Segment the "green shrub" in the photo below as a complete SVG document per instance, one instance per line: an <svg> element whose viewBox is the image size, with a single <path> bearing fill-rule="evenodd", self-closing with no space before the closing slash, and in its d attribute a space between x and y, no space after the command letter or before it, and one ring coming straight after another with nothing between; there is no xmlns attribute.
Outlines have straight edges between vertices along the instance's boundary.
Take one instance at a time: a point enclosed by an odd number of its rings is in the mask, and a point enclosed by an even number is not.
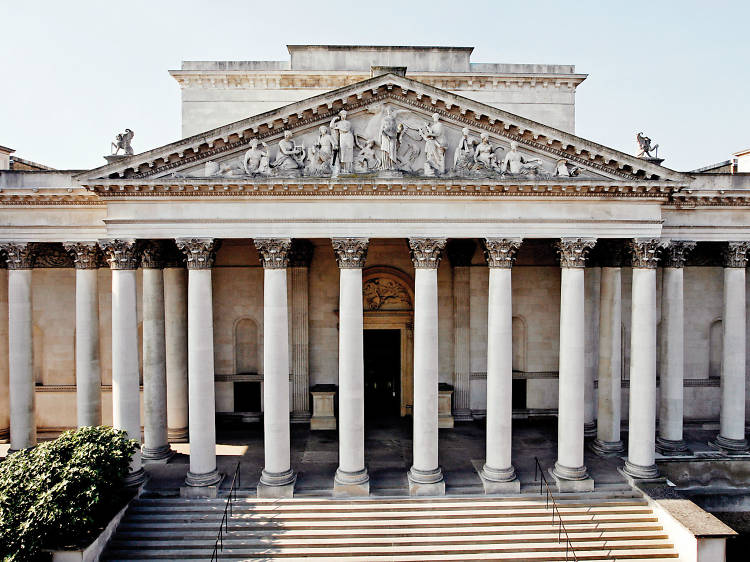
<svg viewBox="0 0 750 562"><path fill-rule="evenodd" d="M77 544L106 524L122 503L122 480L128 473L130 459L136 448L136 442L127 438L126 432L103 427L87 427L63 433L58 439L13 454L0 464L0 555L7 561L36 560L45 558L42 550Z"/></svg>

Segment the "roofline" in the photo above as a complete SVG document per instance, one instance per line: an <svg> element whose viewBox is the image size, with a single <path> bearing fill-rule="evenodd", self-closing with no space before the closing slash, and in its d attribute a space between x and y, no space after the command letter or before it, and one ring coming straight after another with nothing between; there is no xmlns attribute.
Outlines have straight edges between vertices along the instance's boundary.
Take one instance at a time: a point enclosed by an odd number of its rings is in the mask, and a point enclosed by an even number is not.
<svg viewBox="0 0 750 562"><path fill-rule="evenodd" d="M14 149L0 145L0 151L6 152L6 153L10 154L15 152L15 149Z"/></svg>
<svg viewBox="0 0 750 562"><path fill-rule="evenodd" d="M402 50L406 51L415 50L431 50L456 51L472 53L475 47L445 46L436 46L416 45L412 46L406 45L349 45L342 44L338 45L333 45L317 44L313 45L295 44L287 44L287 49L291 56L293 50L314 49L343 50L383 50Z"/></svg>

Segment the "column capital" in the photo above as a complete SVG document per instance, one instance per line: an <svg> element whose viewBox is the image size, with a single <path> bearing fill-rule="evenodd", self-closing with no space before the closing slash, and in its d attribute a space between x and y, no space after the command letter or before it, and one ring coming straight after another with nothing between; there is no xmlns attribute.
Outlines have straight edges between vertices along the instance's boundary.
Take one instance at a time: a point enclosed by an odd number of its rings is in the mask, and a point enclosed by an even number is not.
<svg viewBox="0 0 750 562"><path fill-rule="evenodd" d="M437 269L441 259L443 251L446 245L446 239L442 238L409 238L409 244L411 252L411 258L414 265L415 269Z"/></svg>
<svg viewBox="0 0 750 562"><path fill-rule="evenodd" d="M365 266L369 242L369 238L333 238L332 243L339 269L361 269Z"/></svg>
<svg viewBox="0 0 750 562"><path fill-rule="evenodd" d="M109 264L112 270L135 270L138 266L138 253L135 239L107 239L98 241L100 246L105 255L106 260Z"/></svg>
<svg viewBox="0 0 750 562"><path fill-rule="evenodd" d="M450 262L452 267L467 267L471 265L471 262L476 249L476 244L473 238L459 238L457 239L451 239L446 245L446 254Z"/></svg>
<svg viewBox="0 0 750 562"><path fill-rule="evenodd" d="M309 267L314 253L314 246L308 239L293 239L289 253L289 267Z"/></svg>
<svg viewBox="0 0 750 562"><path fill-rule="evenodd" d="M662 254L662 266L668 268L684 268L688 254L696 247L696 242L683 240L671 240L666 248L663 249Z"/></svg>
<svg viewBox="0 0 750 562"><path fill-rule="evenodd" d="M23 270L32 269L35 261L35 248L33 243L29 242L5 242L0 244L0 249L6 254L7 266L8 270Z"/></svg>
<svg viewBox="0 0 750 562"><path fill-rule="evenodd" d="M210 270L214 264L215 258L215 253L219 246L213 238L180 238L175 240L178 249L185 254L187 261L187 270Z"/></svg>
<svg viewBox="0 0 750 562"><path fill-rule="evenodd" d="M584 268L589 251L596 245L596 239L592 238L562 238L555 243L559 256L561 268Z"/></svg>
<svg viewBox="0 0 750 562"><path fill-rule="evenodd" d="M659 259L659 250L667 248L670 242L657 239L643 239L637 238L629 240L628 246L631 256L631 264L632 268L641 269L656 269Z"/></svg>
<svg viewBox="0 0 750 562"><path fill-rule="evenodd" d="M144 269L163 269L164 265L164 254L160 244L156 241L149 241L142 247L141 256L141 267Z"/></svg>
<svg viewBox="0 0 750 562"><path fill-rule="evenodd" d="M522 242L522 238L514 238L510 239L502 238L485 238L483 248L488 267L493 268L511 269L515 261L518 249L520 248Z"/></svg>
<svg viewBox="0 0 750 562"><path fill-rule="evenodd" d="M74 263L75 269L99 269L100 251L99 244L95 241L87 241L83 242L64 242L63 247L70 256Z"/></svg>
<svg viewBox="0 0 750 562"><path fill-rule="evenodd" d="M253 240L258 252L261 263L265 269L284 269L288 267L290 250L292 242L290 238L257 238Z"/></svg>
<svg viewBox="0 0 750 562"><path fill-rule="evenodd" d="M727 243L727 247L723 251L723 263L725 268L746 268L748 259L747 254L750 249L750 242L746 241L731 241Z"/></svg>

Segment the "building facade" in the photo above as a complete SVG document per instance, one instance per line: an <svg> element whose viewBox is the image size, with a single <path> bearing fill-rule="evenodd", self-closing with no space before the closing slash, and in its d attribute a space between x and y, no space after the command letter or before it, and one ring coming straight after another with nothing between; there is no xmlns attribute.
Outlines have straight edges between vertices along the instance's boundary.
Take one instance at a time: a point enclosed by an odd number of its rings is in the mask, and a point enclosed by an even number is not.
<svg viewBox="0 0 750 562"><path fill-rule="evenodd" d="M626 472L637 479L656 476L655 455L684 452L684 424L715 424L717 448L728 453L745 451L747 345L746 256L750 241L750 177L741 173L676 172L647 152L638 158L574 135L574 89L586 78L570 66L472 64L468 48L290 46L291 62L187 62L173 74L183 90L183 140L136 154L110 155L106 166L79 172L45 170L0 172L0 237L7 267L0 282L0 347L0 429L15 450L35 444L38 433L105 422L124 429L144 443L132 466L132 482L143 478L142 463L167 458L170 441L190 440L189 488L202 489L216 485L216 417L263 410L266 461L258 493L273 497L293 494L294 472L290 462L290 424L311 421L311 387L337 384L340 469L332 476L335 493L359 495L369 490L364 455L364 410L375 394L384 411L414 418L414 463L408 477L413 494L435 494L444 490L438 451L439 388L448 393L455 421L487 420L487 456L481 475L486 491L518 490L510 450L513 416L558 415L558 459L553 473L562 491L594 488L582 459L586 435L600 455L627 453ZM625 423L629 444L620 438Z"/></svg>

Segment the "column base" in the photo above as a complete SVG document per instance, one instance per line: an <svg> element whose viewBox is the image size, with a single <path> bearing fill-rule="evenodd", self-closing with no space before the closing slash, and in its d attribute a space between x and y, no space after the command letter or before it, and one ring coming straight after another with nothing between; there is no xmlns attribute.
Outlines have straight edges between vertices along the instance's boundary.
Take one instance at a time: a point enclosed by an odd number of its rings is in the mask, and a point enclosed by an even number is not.
<svg viewBox="0 0 750 562"><path fill-rule="evenodd" d="M281 473L275 473L269 472L263 469L260 480L257 486L257 498L292 498L294 494L294 489L296 482L296 475L291 469Z"/></svg>
<svg viewBox="0 0 750 562"><path fill-rule="evenodd" d="M597 426L595 421L591 421L593 422L588 422L584 423L584 437L595 437L597 434Z"/></svg>
<svg viewBox="0 0 750 562"><path fill-rule="evenodd" d="M555 481L559 492L588 492L594 490L594 480L588 476L586 466L576 467L567 467L556 461L554 469L549 469L549 473Z"/></svg>
<svg viewBox="0 0 750 562"><path fill-rule="evenodd" d="M605 441L597 439L591 443L590 448L593 452L599 456L605 457L618 456L624 452L624 445L622 441Z"/></svg>
<svg viewBox="0 0 750 562"><path fill-rule="evenodd" d="M183 428L168 428L168 441L172 443L184 443L189 442L189 433L187 427Z"/></svg>
<svg viewBox="0 0 750 562"><path fill-rule="evenodd" d="M136 472L130 472L123 480L123 485L126 487L139 487L145 482L146 478L146 473L143 468L139 468Z"/></svg>
<svg viewBox="0 0 750 562"><path fill-rule="evenodd" d="M666 456L685 455L690 453L690 452L684 440L671 440L657 437L655 447L657 452L662 455Z"/></svg>
<svg viewBox="0 0 750 562"><path fill-rule="evenodd" d="M164 445L164 446L153 448L143 446L141 449L142 455L142 460L144 464L164 464L168 463L169 459L175 454L168 445Z"/></svg>
<svg viewBox="0 0 750 562"><path fill-rule="evenodd" d="M748 451L748 443L746 439L734 439L728 438L718 435L715 440L709 443L709 445L727 454L731 454L744 453Z"/></svg>
<svg viewBox="0 0 750 562"><path fill-rule="evenodd" d="M336 472L334 480L333 496L338 497L356 497L369 496L369 476L366 468L361 471L353 472L342 471L339 467Z"/></svg>
<svg viewBox="0 0 750 562"><path fill-rule="evenodd" d="M656 465L644 466L632 463L628 460L626 460L624 468L621 470L624 474L634 479L641 480L650 480L659 478L659 472Z"/></svg>
<svg viewBox="0 0 750 562"><path fill-rule="evenodd" d="M215 470L205 474L195 474L188 471L185 482L186 485L180 488L180 497L189 498L214 498L218 497L218 493L222 482L225 476Z"/></svg>
<svg viewBox="0 0 750 562"><path fill-rule="evenodd" d="M412 467L407 474L409 485L409 493L413 496L440 496L445 495L445 483L443 477L442 472L440 467L430 471L424 471Z"/></svg>
<svg viewBox="0 0 750 562"><path fill-rule="evenodd" d="M520 482L516 476L514 468L512 466L506 469L496 469L489 467L485 464L478 473L484 488L485 494L515 494L520 493Z"/></svg>

